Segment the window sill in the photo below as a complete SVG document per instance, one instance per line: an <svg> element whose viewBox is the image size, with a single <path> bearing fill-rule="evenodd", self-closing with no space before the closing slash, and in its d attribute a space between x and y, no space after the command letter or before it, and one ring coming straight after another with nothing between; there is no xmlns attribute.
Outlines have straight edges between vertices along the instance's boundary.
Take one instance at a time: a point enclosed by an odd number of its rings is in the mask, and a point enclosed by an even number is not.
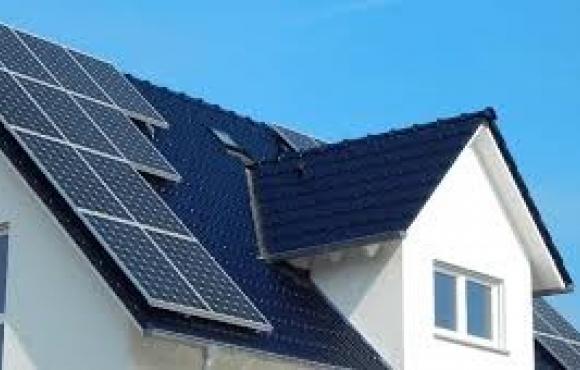
<svg viewBox="0 0 580 370"><path fill-rule="evenodd" d="M487 343L482 341L478 341L474 339L467 337L462 337L452 332L449 333L441 331L434 332L434 337L441 340L470 347L484 350L496 353L503 355L508 355L511 353L507 350L499 347L491 342Z"/></svg>

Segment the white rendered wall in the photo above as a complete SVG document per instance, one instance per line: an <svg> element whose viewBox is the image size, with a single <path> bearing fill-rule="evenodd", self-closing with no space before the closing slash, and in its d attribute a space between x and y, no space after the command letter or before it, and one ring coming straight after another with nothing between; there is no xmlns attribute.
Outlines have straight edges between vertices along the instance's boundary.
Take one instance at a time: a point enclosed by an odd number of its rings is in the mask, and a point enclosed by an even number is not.
<svg viewBox="0 0 580 370"><path fill-rule="evenodd" d="M469 146L460 156L410 228L403 244L403 265L404 357L405 369L533 369L532 304L531 274L528 260L473 149ZM435 259L504 280L504 293L506 354L435 338L433 334L433 263Z"/></svg>
<svg viewBox="0 0 580 370"><path fill-rule="evenodd" d="M396 368L401 368L403 361L403 353L402 270L402 251L398 242L382 247L376 256L370 258L364 250L359 248L345 252L344 256L338 261L334 261L329 258L318 258L313 261L311 273L313 280L320 290L327 296L329 301L337 308L390 365Z"/></svg>
<svg viewBox="0 0 580 370"><path fill-rule="evenodd" d="M92 269L88 261L77 251L74 243L0 152L0 222L9 222L9 262L7 290L6 324L3 363L3 370L115 370L119 369L136 370L189 370L202 369L202 351L198 348L183 345L161 339L143 338L128 314ZM219 369L296 369L301 367L295 364L258 357L236 350L212 351L214 355L206 370Z"/></svg>

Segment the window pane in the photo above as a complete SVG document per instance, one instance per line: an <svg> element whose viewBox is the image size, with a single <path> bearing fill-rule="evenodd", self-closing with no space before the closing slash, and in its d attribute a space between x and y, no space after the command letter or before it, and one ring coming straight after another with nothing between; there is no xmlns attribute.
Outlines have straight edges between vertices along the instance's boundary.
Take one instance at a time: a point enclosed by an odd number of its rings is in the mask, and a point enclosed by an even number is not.
<svg viewBox="0 0 580 370"><path fill-rule="evenodd" d="M491 287L472 281L467 281L466 293L467 307L467 328L468 334L489 339L491 339Z"/></svg>
<svg viewBox="0 0 580 370"><path fill-rule="evenodd" d="M452 330L456 330L456 286L455 277L439 272L435 272L434 276L435 300L435 326Z"/></svg>

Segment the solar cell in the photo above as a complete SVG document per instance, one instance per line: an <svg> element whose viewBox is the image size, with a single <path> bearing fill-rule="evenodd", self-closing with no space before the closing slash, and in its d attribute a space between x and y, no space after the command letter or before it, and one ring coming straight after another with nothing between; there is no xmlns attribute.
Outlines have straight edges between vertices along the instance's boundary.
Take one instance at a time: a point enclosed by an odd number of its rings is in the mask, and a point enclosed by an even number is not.
<svg viewBox="0 0 580 370"><path fill-rule="evenodd" d="M32 77L55 85L57 84L35 57L9 28L0 24L0 59L6 68L21 74L27 75Z"/></svg>
<svg viewBox="0 0 580 370"><path fill-rule="evenodd" d="M247 320L266 324L265 320L257 310L253 307L248 299L232 281L216 262L198 242L181 239L166 235L153 232L148 233L156 243L171 260L191 285L216 313L227 315Z"/></svg>
<svg viewBox="0 0 580 370"><path fill-rule="evenodd" d="M83 161L73 148L64 144L42 138L34 135L18 132L14 134L20 140L31 156L41 167L54 185L58 189L77 207L91 210L122 218L129 219L128 215L99 179Z"/></svg>
<svg viewBox="0 0 580 370"><path fill-rule="evenodd" d="M196 294L192 291L167 259L140 228L94 216L84 215L111 255L118 263L148 299L152 305L161 306L175 305L200 310L206 310L205 306Z"/></svg>
<svg viewBox="0 0 580 370"><path fill-rule="evenodd" d="M189 232L161 199L151 188L140 175L131 168L128 164L117 161L96 155L85 151L81 151L82 155L105 183L133 216L137 222L157 228L184 235L189 236Z"/></svg>
<svg viewBox="0 0 580 370"><path fill-rule="evenodd" d="M152 144L135 125L118 110L81 98L76 98L77 101L106 135L115 145L120 152L132 163L139 169L154 173L167 178L176 180L180 178L177 172L157 150Z"/></svg>
<svg viewBox="0 0 580 370"><path fill-rule="evenodd" d="M92 149L111 155L118 156L119 154L89 118L66 92L44 85L23 79L19 79L20 83L67 138L73 143Z"/></svg>
<svg viewBox="0 0 580 370"><path fill-rule="evenodd" d="M6 72L0 71L0 113L6 122L5 123L23 128L53 137L62 138L50 121L45 117L41 111L30 99L12 76Z"/></svg>
<svg viewBox="0 0 580 370"><path fill-rule="evenodd" d="M110 64L70 49L71 55L75 58L117 105L127 111L129 115L147 122L165 127L168 126L166 122L141 95L129 81Z"/></svg>
<svg viewBox="0 0 580 370"><path fill-rule="evenodd" d="M31 35L20 31L16 31L18 35L38 57L44 65L64 87L78 93L106 102L111 103L110 101L100 89L80 66L63 47Z"/></svg>

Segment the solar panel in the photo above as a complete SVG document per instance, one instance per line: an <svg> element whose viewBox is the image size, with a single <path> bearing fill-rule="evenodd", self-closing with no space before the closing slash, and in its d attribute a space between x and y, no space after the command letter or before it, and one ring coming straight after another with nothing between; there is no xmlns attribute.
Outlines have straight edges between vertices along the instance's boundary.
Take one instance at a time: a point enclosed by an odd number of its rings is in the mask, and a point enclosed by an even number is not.
<svg viewBox="0 0 580 370"><path fill-rule="evenodd" d="M193 291L186 284L177 271L141 229L137 227L89 215L84 215L90 224L110 253L145 296L153 305L158 306L167 303L200 310L206 310L205 305Z"/></svg>
<svg viewBox="0 0 580 370"><path fill-rule="evenodd" d="M266 323L264 318L226 274L217 263L198 242L176 238L172 236L149 232L150 236L163 251L168 256L190 284L216 313L237 317L247 320Z"/></svg>
<svg viewBox="0 0 580 370"><path fill-rule="evenodd" d="M18 132L14 135L22 142L31 156L50 178L53 182L76 207L91 210L120 218L129 219L128 215L120 204L106 188L76 152L73 148L62 143L25 133Z"/></svg>
<svg viewBox="0 0 580 370"><path fill-rule="evenodd" d="M30 100L26 93L11 75L6 72L0 71L0 113L6 122L8 124L26 129L42 134L58 138L63 138L47 118L43 114L41 110Z"/></svg>
<svg viewBox="0 0 580 370"><path fill-rule="evenodd" d="M81 105L86 112L114 144L121 153L138 169L143 169L148 172L153 172L170 179L179 179L179 175L177 172L157 150L136 126L117 109L109 107L81 98L76 98L77 102Z"/></svg>
<svg viewBox="0 0 580 370"><path fill-rule="evenodd" d="M189 235L188 231L162 200L142 178L128 164L100 156L84 151L82 151L82 155L103 181L111 190L138 222L152 227L183 235Z"/></svg>
<svg viewBox="0 0 580 370"><path fill-rule="evenodd" d="M111 155L118 156L119 154L106 138L66 92L58 90L54 88L20 78L20 83L70 142Z"/></svg>
<svg viewBox="0 0 580 370"><path fill-rule="evenodd" d="M17 34L38 57L43 64L62 85L64 87L70 90L78 93L104 102L111 103L111 102L100 89L82 69L64 48L56 44L17 30Z"/></svg>
<svg viewBox="0 0 580 370"><path fill-rule="evenodd" d="M56 85L56 82L21 41L17 37L10 28L0 24L0 59L6 68L21 74L27 75L42 81Z"/></svg>
<svg viewBox="0 0 580 370"><path fill-rule="evenodd" d="M127 111L127 113L135 118L164 127L168 126L165 121L141 95L129 81L110 64L86 55L76 51L70 50L71 54L103 89L117 105Z"/></svg>

